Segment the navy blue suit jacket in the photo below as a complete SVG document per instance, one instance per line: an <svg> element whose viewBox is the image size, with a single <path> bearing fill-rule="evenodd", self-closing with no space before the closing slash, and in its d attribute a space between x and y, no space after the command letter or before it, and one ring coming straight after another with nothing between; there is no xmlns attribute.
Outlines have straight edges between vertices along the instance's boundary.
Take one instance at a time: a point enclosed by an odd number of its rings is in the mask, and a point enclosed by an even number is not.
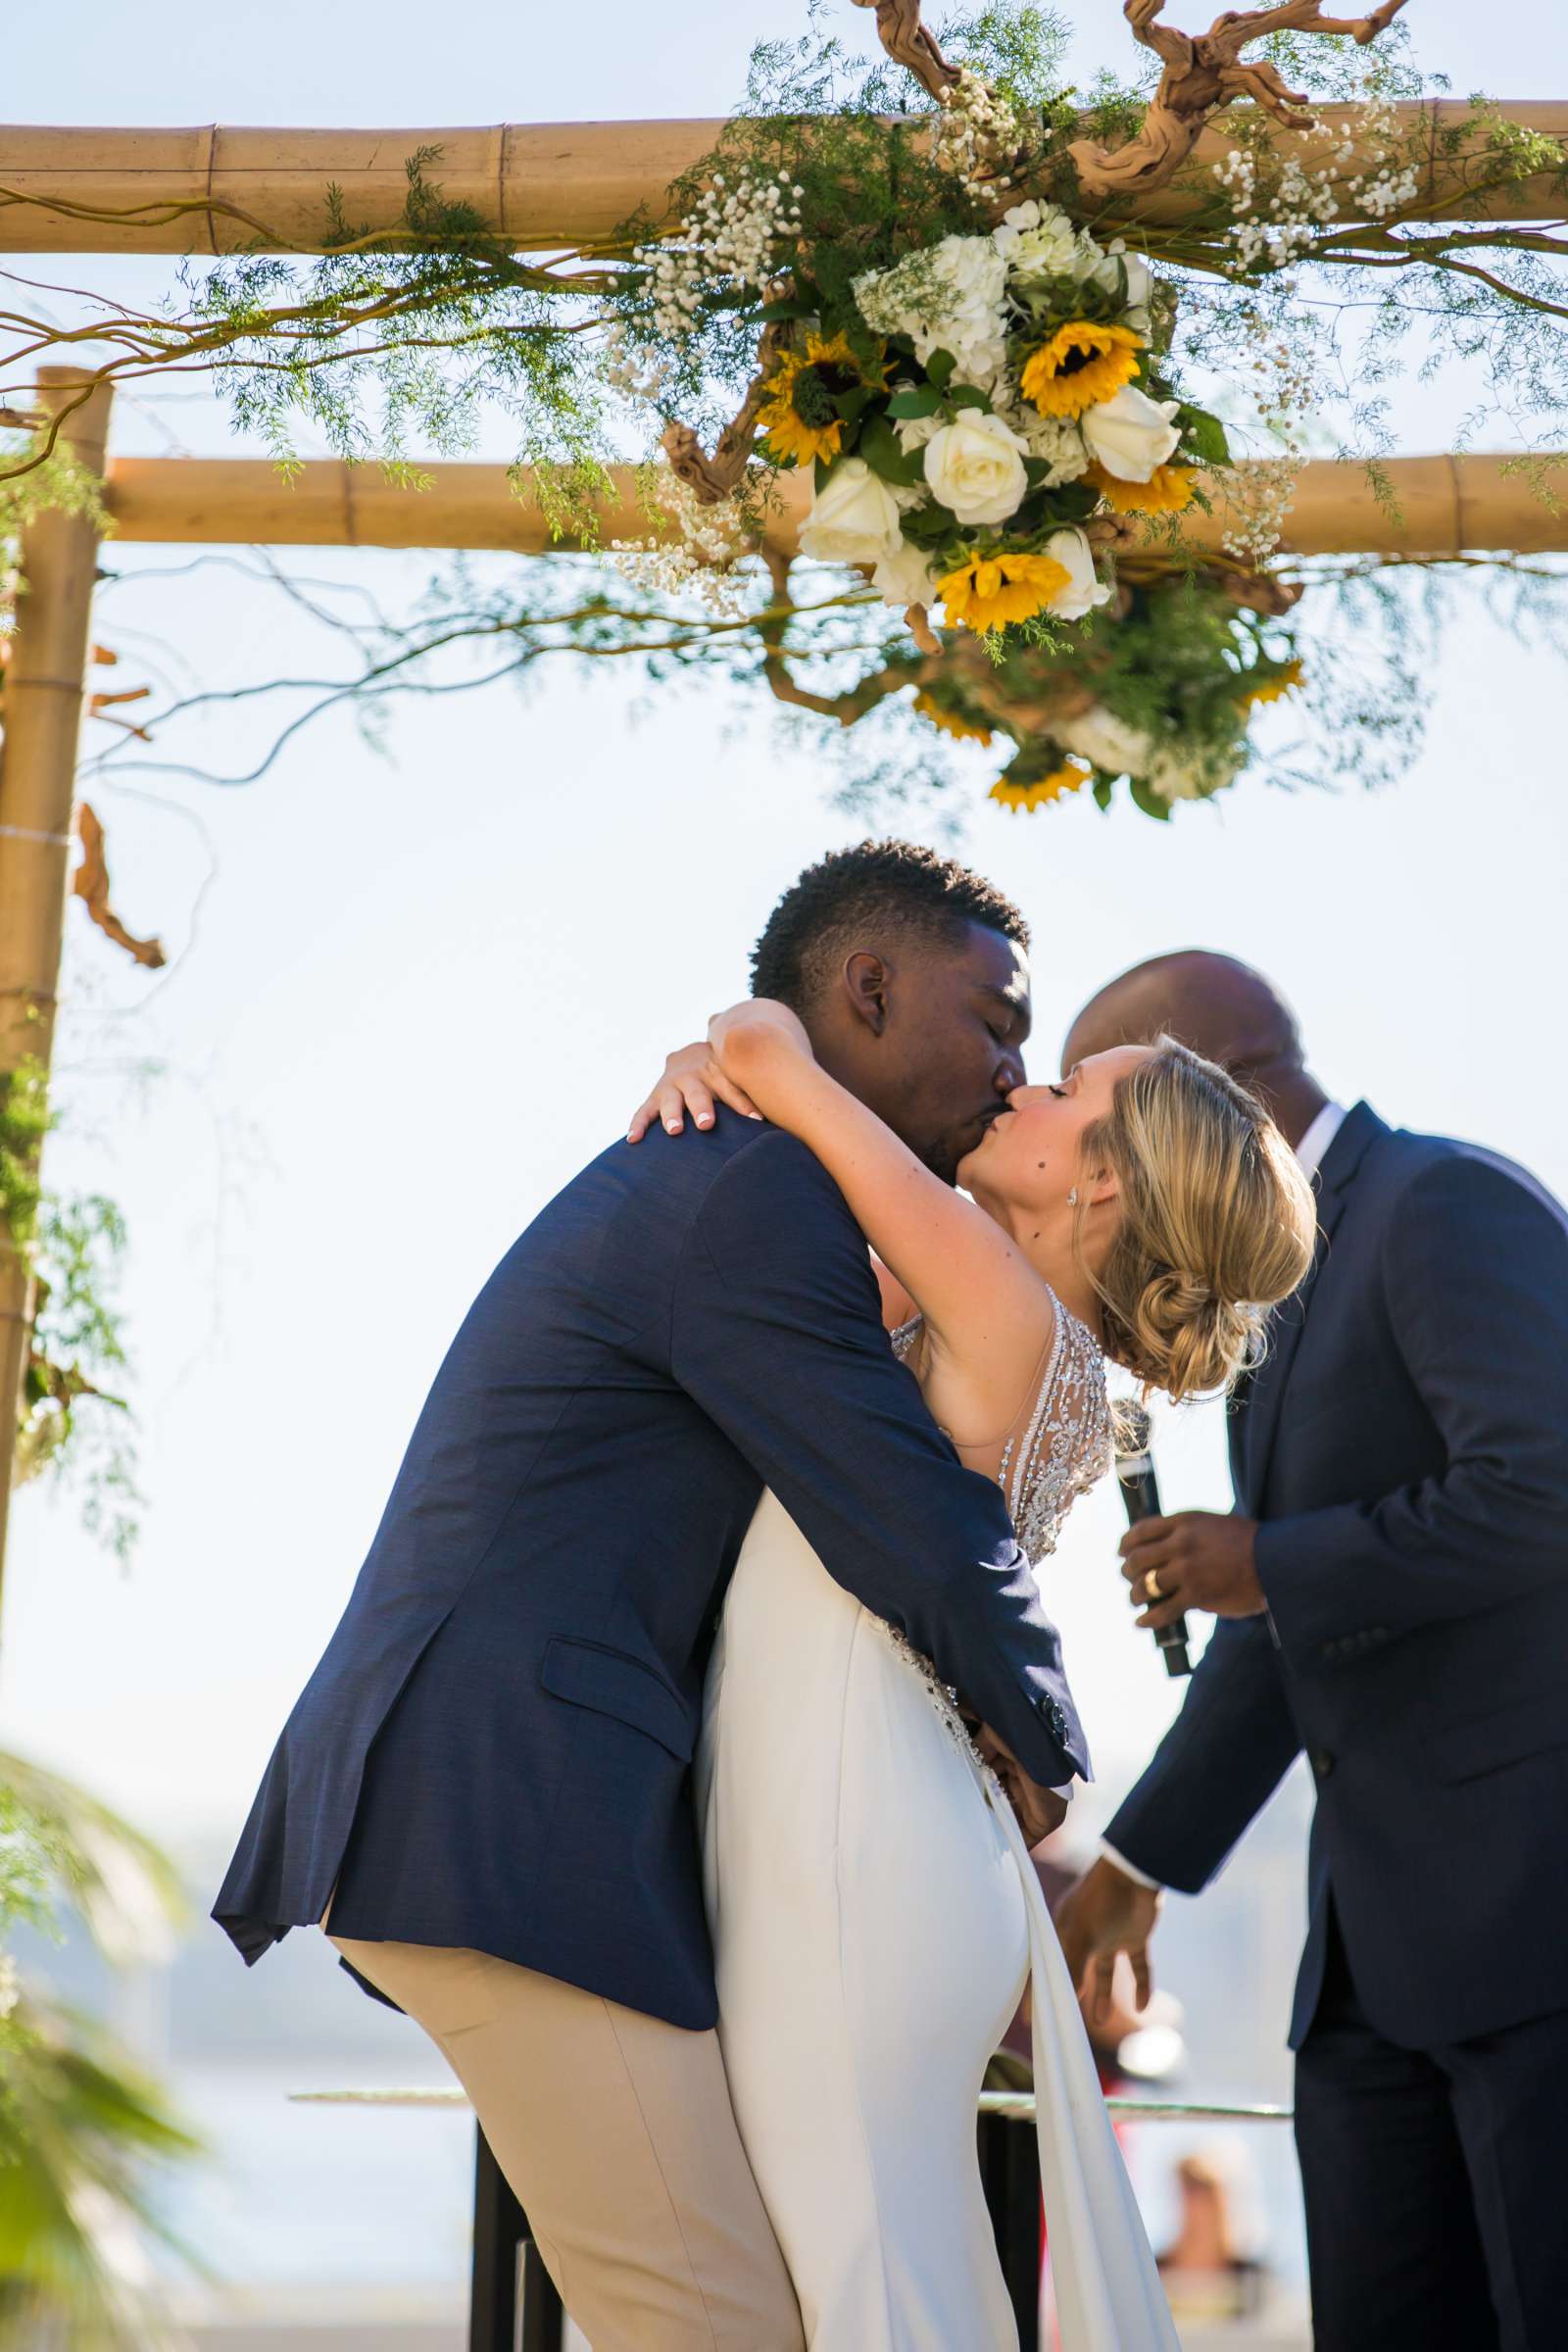
<svg viewBox="0 0 1568 2352"><path fill-rule="evenodd" d="M1568 1221L1561 1206L1519 1168L1474 1147L1389 1129L1363 1102L1348 1115L1320 1170L1318 1260L1301 1293L1275 1318L1271 1351L1232 1413L1232 1462L1240 1511L1261 1521L1255 1557L1268 1616L1219 1622L1175 1724L1105 1834L1115 1850L1164 1884L1196 1893L1215 1872L1302 1747L1318 1788L1309 1865L1310 1922L1291 2032L1298 2047L1319 2000L1330 1894L1362 2008L1385 2037L1410 2048L1468 2038L1568 2005Z"/></svg>
<svg viewBox="0 0 1568 2352"><path fill-rule="evenodd" d="M771 1486L836 1580L906 1634L1044 1783L1056 1786L1089 1764L1058 1650L996 1485L964 1470L887 1344L863 1237L822 1165L791 1136L724 1111L712 1132L614 1146L573 1180L513 1247L470 1310L436 1379L343 1618L279 1740L213 1914L252 1962L294 1925L319 1921L335 1884L332 1929L346 1936L480 1948L690 2028L710 2027L717 2012L688 1780L712 1632L761 1485Z"/></svg>

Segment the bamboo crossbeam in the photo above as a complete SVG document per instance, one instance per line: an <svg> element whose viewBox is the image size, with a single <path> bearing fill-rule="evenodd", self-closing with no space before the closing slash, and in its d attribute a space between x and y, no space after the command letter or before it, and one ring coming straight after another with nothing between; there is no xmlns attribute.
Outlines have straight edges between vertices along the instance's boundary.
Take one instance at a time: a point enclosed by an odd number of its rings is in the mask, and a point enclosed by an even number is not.
<svg viewBox="0 0 1568 2352"><path fill-rule="evenodd" d="M456 465L433 466L427 490L393 487L375 467L308 463L291 484L266 461L111 459L105 495L119 542L468 549L538 555L553 548L545 517L524 477L519 494L503 466ZM1546 480L1556 499L1543 495L1543 480L1506 456L1404 457L1380 467L1393 504L1379 500L1364 468L1350 462L1314 462L1304 466L1285 527L1284 550L1303 556L1352 554L1432 559L1498 549L1534 554L1568 551L1568 457L1552 461ZM647 538L651 524L634 501L630 468L616 468L616 502L601 511L602 540ZM783 502L768 530L774 545L793 553L805 496L804 477L785 476ZM1205 516L1191 509L1184 521L1190 541L1215 547L1223 534L1223 513Z"/></svg>
<svg viewBox="0 0 1568 2352"><path fill-rule="evenodd" d="M472 128L95 127L0 125L0 253L216 254L245 249L318 254L327 230L326 190L338 186L348 221L370 235L396 230L407 195L406 162L420 150L438 149L425 173L450 202L464 203L516 251L601 248L640 207L662 217L670 184L711 148L723 124L713 119L492 125ZM1468 118L1458 102L1431 101L1398 109L1409 127L1420 122L1431 160L1419 209L1432 219L1464 214L1459 169L1438 153L1440 127ZM1523 182L1489 201L1489 217L1515 220L1561 220L1568 202L1560 172ZM1568 154L1568 100L1501 101L1510 121L1553 139ZM1143 200L1126 218L1164 226L1191 217L1196 199L1186 187L1170 187ZM1325 106L1318 130L1302 136L1297 150L1309 170L1338 145L1348 109ZM1220 127L1206 132L1196 150L1194 183L1232 144Z"/></svg>

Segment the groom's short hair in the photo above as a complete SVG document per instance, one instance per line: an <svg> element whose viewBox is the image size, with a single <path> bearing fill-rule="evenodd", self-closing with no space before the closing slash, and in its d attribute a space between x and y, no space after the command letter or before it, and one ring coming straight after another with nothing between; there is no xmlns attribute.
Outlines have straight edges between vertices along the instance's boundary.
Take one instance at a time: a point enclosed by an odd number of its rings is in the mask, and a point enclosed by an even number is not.
<svg viewBox="0 0 1568 2352"><path fill-rule="evenodd" d="M911 941L958 950L967 924L978 923L1029 948L1029 928L1020 910L987 880L929 847L898 840L870 841L829 855L807 869L779 901L758 942L752 957L754 996L778 999L802 1014L821 1000L847 956L858 948L878 952Z"/></svg>

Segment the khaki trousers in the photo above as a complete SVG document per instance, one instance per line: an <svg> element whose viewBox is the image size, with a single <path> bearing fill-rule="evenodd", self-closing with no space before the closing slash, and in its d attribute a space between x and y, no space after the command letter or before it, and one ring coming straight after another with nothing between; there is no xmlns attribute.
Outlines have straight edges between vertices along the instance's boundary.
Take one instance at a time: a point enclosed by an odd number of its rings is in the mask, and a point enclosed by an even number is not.
<svg viewBox="0 0 1568 2352"><path fill-rule="evenodd" d="M498 1958L471 1950L333 1937L338 1952L430 2034L466 2089L503 2173L521 2201L544 2262L592 2352L803 2352L804 2337L795 2294L740 2140L715 2033L691 2033Z"/></svg>

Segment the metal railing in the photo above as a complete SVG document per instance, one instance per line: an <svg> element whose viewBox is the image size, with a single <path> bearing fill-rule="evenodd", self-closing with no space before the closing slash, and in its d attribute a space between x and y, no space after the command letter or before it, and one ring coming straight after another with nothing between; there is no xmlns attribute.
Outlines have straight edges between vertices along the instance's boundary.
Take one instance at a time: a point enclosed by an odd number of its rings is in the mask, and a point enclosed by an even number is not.
<svg viewBox="0 0 1568 2352"><path fill-rule="evenodd" d="M468 2352L563 2352L565 2314L529 2230L526 2215L496 2162L481 2129L476 2129ZM1038 2352L1041 2242L1038 2152L1034 2132L1009 2130L1009 2126L1035 2123L1035 2096L1022 2090L983 2090L978 2101L979 2161L984 2188L1023 2352ZM1117 2121L1250 2122L1286 2123L1293 2117L1289 2108L1109 2097L1106 2108ZM470 2101L459 2087L307 2091L290 2094L292 2103L466 2110Z"/></svg>

